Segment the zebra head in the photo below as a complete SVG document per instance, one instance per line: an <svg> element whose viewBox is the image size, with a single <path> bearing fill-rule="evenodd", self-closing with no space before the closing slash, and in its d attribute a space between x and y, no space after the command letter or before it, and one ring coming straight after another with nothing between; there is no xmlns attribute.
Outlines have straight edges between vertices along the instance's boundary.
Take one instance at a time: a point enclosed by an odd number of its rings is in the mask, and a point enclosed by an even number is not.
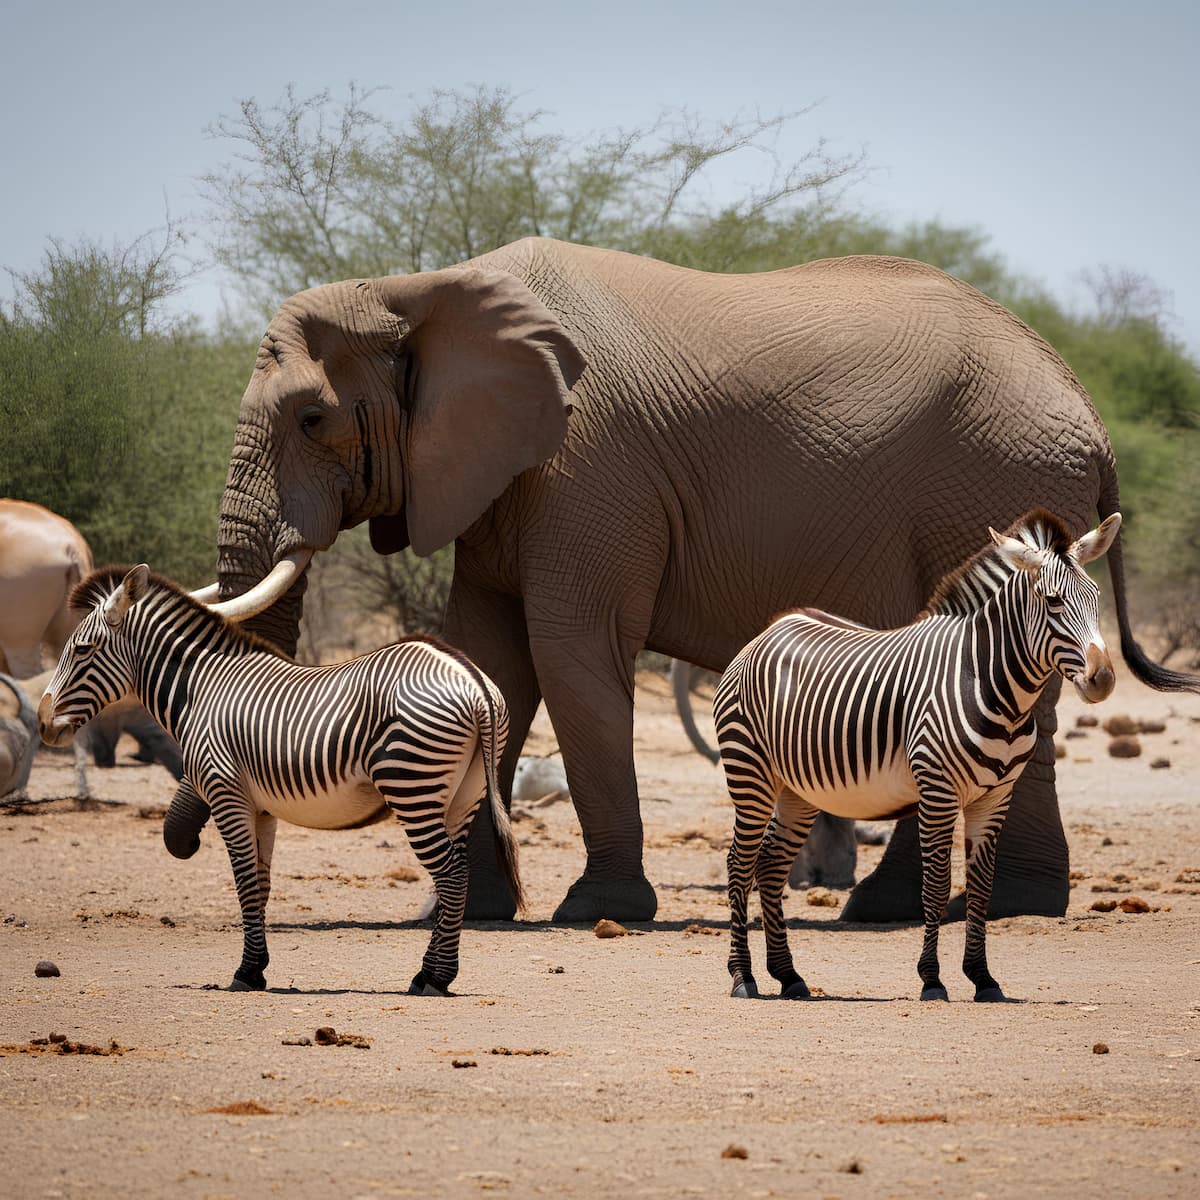
<svg viewBox="0 0 1200 1200"><path fill-rule="evenodd" d="M1015 570L1025 572L1029 580L1028 636L1033 654L1073 684L1080 697L1089 704L1107 699L1115 684L1115 674L1099 625L1099 590L1082 566L1102 556L1110 547L1121 525L1121 513L1112 513L1095 529L1071 543L1061 536L1063 526L1055 520L1028 520L1014 537L988 529L1001 557Z"/></svg>
<svg viewBox="0 0 1200 1200"><path fill-rule="evenodd" d="M91 598L91 607L65 645L56 670L39 704L38 713L40 736L47 745L60 746L70 741L75 732L102 709L132 692L134 680L134 665L124 626L128 609L147 593L149 586L149 568L141 563L129 571L116 589L109 594ZM89 579L77 588L76 597L87 596Z"/></svg>

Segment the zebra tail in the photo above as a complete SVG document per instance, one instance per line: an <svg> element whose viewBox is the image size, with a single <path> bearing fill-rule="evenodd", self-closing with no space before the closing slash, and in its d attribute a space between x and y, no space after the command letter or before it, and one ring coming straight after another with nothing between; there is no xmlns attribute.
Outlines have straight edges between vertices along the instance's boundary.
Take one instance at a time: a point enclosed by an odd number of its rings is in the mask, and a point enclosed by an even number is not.
<svg viewBox="0 0 1200 1200"><path fill-rule="evenodd" d="M1122 654L1134 675L1143 683L1159 691L1190 692L1200 693L1200 676L1169 669L1149 658L1134 637L1128 611L1122 547L1123 533L1119 531L1107 553L1107 557L1119 628ZM1102 520L1120 509L1115 473L1102 492L1098 507L1098 511Z"/></svg>
<svg viewBox="0 0 1200 1200"><path fill-rule="evenodd" d="M498 744L498 713L490 690L481 680L480 684L483 700L479 707L478 715L487 794L491 810L493 827L495 831L498 856L504 876L515 902L517 913L525 910L526 900L523 885L519 875L518 846L513 832L509 813L504 804L499 784L498 767L501 750Z"/></svg>

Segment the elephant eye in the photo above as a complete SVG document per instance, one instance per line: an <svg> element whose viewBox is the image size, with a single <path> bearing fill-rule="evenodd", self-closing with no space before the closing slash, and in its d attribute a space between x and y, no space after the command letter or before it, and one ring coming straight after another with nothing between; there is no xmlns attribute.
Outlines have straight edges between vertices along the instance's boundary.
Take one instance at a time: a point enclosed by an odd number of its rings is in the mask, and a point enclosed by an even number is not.
<svg viewBox="0 0 1200 1200"><path fill-rule="evenodd" d="M309 405L302 410L300 421L302 431L306 434L312 434L324 418L324 412L319 406Z"/></svg>

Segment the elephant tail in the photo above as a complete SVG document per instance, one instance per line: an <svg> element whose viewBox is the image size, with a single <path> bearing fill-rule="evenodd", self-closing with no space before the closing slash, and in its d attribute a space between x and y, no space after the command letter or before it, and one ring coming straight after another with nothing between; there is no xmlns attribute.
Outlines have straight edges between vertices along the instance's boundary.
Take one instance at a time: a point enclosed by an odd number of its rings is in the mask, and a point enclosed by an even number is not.
<svg viewBox="0 0 1200 1200"><path fill-rule="evenodd" d="M719 752L707 744L696 723L692 706L691 689L693 666L679 659L672 659L670 671L672 688L677 711L685 732L694 749L715 764L720 760Z"/></svg>
<svg viewBox="0 0 1200 1200"><path fill-rule="evenodd" d="M476 675L481 696L476 707L476 717L480 736L488 802L490 806L500 865L518 913L526 907L524 888L519 874L518 847L499 784L499 763L507 736L508 720L506 704L500 694L473 664L466 663Z"/></svg>
<svg viewBox="0 0 1200 1200"><path fill-rule="evenodd" d="M1158 691L1189 692L1200 693L1200 676L1169 669L1155 662L1147 655L1134 637L1128 610L1126 585L1123 562L1123 531L1119 531L1106 555L1108 563L1118 622L1123 657L1133 673L1141 682ZM1119 496L1115 471L1109 473L1098 503L1098 512L1102 520L1120 509Z"/></svg>

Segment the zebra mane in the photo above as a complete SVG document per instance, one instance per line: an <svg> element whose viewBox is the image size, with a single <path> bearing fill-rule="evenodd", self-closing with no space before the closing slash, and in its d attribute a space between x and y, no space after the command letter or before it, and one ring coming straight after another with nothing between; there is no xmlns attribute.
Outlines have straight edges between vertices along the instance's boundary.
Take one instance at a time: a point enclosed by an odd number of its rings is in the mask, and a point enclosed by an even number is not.
<svg viewBox="0 0 1200 1200"><path fill-rule="evenodd" d="M193 597L175 582L154 572L149 573L150 592L168 593L175 600L206 616L215 625L220 625L231 637L257 649L263 650L290 661L290 656L268 640L245 629L237 623L227 619ZM132 567L127 565L108 565L94 570L73 588L68 601L70 609L78 615L83 616L105 601L118 588Z"/></svg>
<svg viewBox="0 0 1200 1200"><path fill-rule="evenodd" d="M987 545L944 577L935 588L925 608L919 615L918 619L936 615L968 615L979 610L1010 578L1015 569L1001 555L997 546L989 539ZM1075 541L1059 517L1044 508L1037 508L1017 519L1005 532L1008 536L1021 541L1032 548L1049 551L1057 555L1065 555Z"/></svg>

